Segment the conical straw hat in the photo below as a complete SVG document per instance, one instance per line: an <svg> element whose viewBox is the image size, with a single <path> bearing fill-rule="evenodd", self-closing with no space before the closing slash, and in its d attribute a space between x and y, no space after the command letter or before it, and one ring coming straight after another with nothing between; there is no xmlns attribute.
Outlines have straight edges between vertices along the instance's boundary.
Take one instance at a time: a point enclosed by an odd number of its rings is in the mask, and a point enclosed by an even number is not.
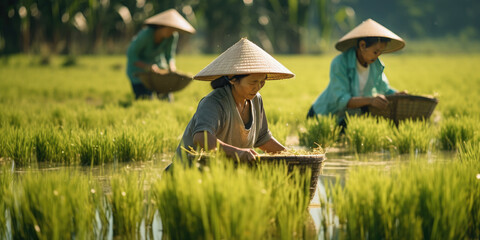
<svg viewBox="0 0 480 240"><path fill-rule="evenodd" d="M380 24L375 21L371 19L367 19L360 24L349 32L338 41L335 46L337 50L341 51L345 51L352 47L356 46L358 38L367 37L381 37L390 38L391 40L387 45L386 50L385 48L384 53L393 52L402 49L405 45L404 40L394 33Z"/></svg>
<svg viewBox="0 0 480 240"><path fill-rule="evenodd" d="M197 31L174 9L170 9L155 15L149 18L144 21L144 24L149 25L157 25L171 27L181 31L194 34Z"/></svg>
<svg viewBox="0 0 480 240"><path fill-rule="evenodd" d="M222 76L261 73L267 74L267 80L274 80L285 79L294 77L294 74L261 48L245 38L242 38L235 44L229 48L208 65L196 75L195 74L194 79L199 80L212 81Z"/></svg>

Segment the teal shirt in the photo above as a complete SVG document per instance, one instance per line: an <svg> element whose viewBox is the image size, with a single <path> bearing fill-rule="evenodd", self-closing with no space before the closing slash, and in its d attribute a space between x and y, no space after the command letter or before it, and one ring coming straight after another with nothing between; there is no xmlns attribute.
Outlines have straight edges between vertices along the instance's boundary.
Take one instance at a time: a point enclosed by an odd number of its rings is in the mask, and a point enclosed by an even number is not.
<svg viewBox="0 0 480 240"><path fill-rule="evenodd" d="M396 92L394 89L390 88L387 77L384 73L384 65L378 58L374 63L370 64L370 69L369 76L365 85L363 92L360 92L359 87L359 82L356 67L356 55L355 48L351 48L334 58L331 64L330 73L330 81L327 87L315 101L312 106L315 114L328 115L336 115L340 122L345 116L345 112L347 112L347 104L350 98L358 96L366 97L370 97L376 94L390 95ZM359 112L359 109L349 109L348 112L352 114Z"/></svg>
<svg viewBox="0 0 480 240"><path fill-rule="evenodd" d="M168 69L169 62L174 60L178 39L178 33L176 32L169 38L163 40L159 43L155 45L154 38L154 28L147 26L141 30L133 39L128 48L127 53L127 74L133 84L138 84L142 81L136 77L135 74L140 72L144 72L144 69L136 67L133 63L140 61L150 64L157 64L160 69Z"/></svg>

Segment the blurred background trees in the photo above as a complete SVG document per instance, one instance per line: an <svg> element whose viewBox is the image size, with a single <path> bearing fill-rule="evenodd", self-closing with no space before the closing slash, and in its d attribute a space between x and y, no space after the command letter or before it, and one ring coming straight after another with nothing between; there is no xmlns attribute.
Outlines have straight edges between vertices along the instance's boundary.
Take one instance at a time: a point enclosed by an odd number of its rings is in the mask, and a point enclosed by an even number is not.
<svg viewBox="0 0 480 240"><path fill-rule="evenodd" d="M180 44L189 45L184 52L203 53L217 53L223 51L242 37L247 37L269 52L292 54L313 53L321 53L332 47L334 41L365 19L372 18L406 39L420 39L452 37L468 40L480 37L480 1L472 0L449 1L445 0L394 0L390 1L374 0L362 1L356 0L174 0L2 0L0 4L0 54L22 53L53 54L124 53L130 40L142 26L142 22L148 17L170 8L176 8L199 32L192 36L181 35Z"/></svg>

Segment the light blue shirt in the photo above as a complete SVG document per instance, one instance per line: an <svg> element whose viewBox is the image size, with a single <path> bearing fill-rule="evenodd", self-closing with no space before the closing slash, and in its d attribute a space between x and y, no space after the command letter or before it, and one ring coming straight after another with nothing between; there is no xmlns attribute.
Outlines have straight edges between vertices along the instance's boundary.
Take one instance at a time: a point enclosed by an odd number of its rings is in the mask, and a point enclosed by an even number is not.
<svg viewBox="0 0 480 240"><path fill-rule="evenodd" d="M167 69L169 62L174 60L178 39L178 33L176 32L170 37L162 40L159 44L154 43L154 37L155 29L149 26L146 26L134 37L127 50L127 74L133 84L141 83L141 80L134 75L145 70L134 65L134 62L141 61L151 65L156 63L160 69Z"/></svg>
<svg viewBox="0 0 480 240"><path fill-rule="evenodd" d="M347 104L350 99L357 96L367 97L371 97L377 94L389 95L397 92L389 86L388 80L384 72L384 64L378 59L370 65L370 70L368 78L362 93L359 89L359 82L356 67L356 55L355 48L351 48L337 56L332 60L330 71L330 81L327 87L315 101L312 106L315 114L328 115L337 115L339 123L345 116L345 112L347 112ZM351 115L360 111L360 109L349 109L348 111Z"/></svg>

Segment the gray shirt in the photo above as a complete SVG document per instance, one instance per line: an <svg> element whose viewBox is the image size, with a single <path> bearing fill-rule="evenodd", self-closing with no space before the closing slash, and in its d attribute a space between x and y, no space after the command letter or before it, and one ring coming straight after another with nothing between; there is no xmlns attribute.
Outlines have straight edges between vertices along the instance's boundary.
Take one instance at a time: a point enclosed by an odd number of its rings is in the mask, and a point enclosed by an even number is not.
<svg viewBox="0 0 480 240"><path fill-rule="evenodd" d="M193 143L193 137L196 133L206 131L210 133L223 142L236 147L245 148L251 148L261 146L270 140L272 136L269 130L261 96L259 93L250 101L251 106L251 117L248 128L244 124L238 111L232 94L230 85L215 89L199 102L196 112L187 126L182 138L182 140L177 148L177 157L182 155L182 151L181 147L185 146L186 150L191 148L196 149Z"/></svg>

